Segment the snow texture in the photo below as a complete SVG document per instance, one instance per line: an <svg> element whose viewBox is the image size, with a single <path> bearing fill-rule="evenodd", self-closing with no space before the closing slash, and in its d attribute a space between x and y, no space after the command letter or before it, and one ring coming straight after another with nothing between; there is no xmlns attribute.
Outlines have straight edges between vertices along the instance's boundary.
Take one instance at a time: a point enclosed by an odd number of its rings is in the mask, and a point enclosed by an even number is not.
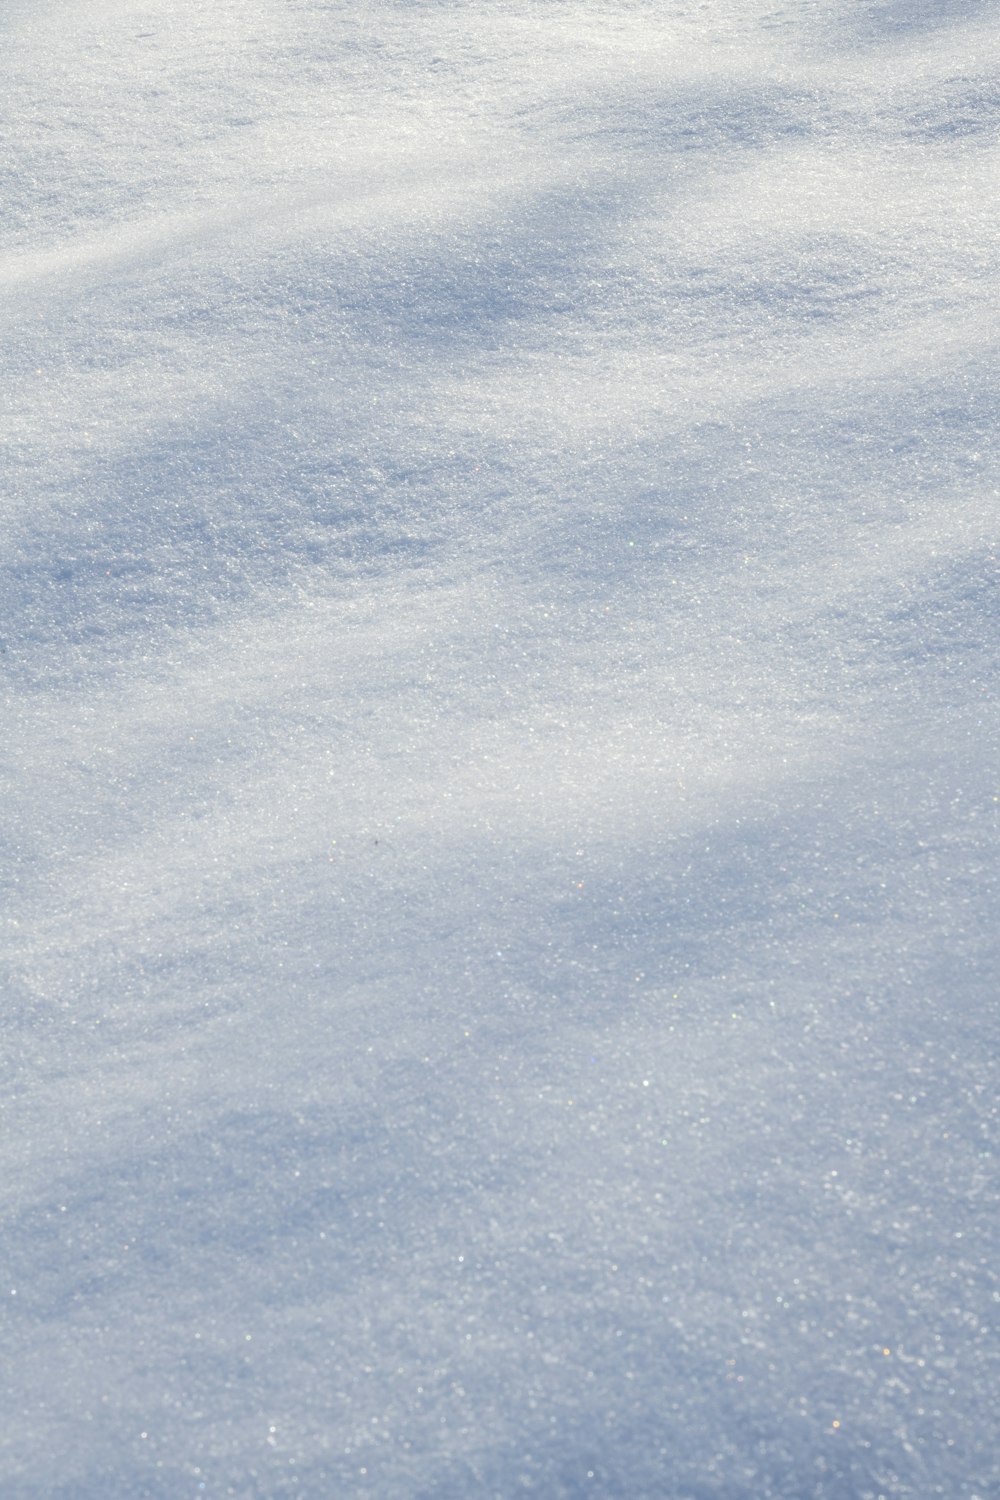
<svg viewBox="0 0 1000 1500"><path fill-rule="evenodd" d="M997 1500L1000 1495L997 1113L998 829L998 8L988 0L141 0L6 0L0 14L0 493L2 1220L0 1494L11 1500L183 1500L187 1497L617 1500Z"/></svg>

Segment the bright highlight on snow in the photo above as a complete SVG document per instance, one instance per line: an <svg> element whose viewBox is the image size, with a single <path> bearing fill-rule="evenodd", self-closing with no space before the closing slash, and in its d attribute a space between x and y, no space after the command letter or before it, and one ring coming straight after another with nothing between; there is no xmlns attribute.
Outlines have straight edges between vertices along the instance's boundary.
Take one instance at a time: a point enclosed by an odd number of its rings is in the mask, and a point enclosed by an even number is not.
<svg viewBox="0 0 1000 1500"><path fill-rule="evenodd" d="M1000 16L981 0L709 0L696 4L289 0L8 0L0 16L0 783L0 1024L3 1042L0 1494L7 1500L602 1497L606 1500L984 1500L998 1492L997 1022L998 1018L997 194Z"/></svg>

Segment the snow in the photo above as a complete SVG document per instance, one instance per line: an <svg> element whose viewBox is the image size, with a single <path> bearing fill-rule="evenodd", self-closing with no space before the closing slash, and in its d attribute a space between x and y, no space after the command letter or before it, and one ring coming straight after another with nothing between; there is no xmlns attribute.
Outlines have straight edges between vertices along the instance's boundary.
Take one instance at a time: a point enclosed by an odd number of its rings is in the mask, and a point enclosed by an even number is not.
<svg viewBox="0 0 1000 1500"><path fill-rule="evenodd" d="M601 1497L605 1500L987 1500L999 1491L996 1062L998 1010L997 405L997 14L974 0L619 1L8 0L0 17L0 392L2 1215L0 1491L6 1500L215 1497Z"/></svg>

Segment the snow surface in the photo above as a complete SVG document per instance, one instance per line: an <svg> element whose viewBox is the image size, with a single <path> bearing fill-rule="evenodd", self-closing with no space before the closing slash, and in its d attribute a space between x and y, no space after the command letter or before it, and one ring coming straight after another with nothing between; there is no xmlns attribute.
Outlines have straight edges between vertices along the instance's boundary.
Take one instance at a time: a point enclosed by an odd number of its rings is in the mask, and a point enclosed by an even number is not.
<svg viewBox="0 0 1000 1500"><path fill-rule="evenodd" d="M7 1500L181 1500L185 1497L619 1497L623 1500L997 1500L1000 1296L996 1154L998 719L997 686L999 15L992 0L211 0L5 0L0 16L0 153L2 1010L0 1494Z"/></svg>

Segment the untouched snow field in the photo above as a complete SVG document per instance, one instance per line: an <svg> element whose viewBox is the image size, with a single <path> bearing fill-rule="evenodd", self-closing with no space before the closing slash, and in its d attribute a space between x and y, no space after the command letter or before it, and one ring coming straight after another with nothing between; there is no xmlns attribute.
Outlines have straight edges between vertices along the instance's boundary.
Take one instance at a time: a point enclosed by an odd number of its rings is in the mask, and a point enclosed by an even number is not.
<svg viewBox="0 0 1000 1500"><path fill-rule="evenodd" d="M0 1494L7 1500L603 1498L607 1500L998 1500L1000 1381L996 1051L1000 962L997 603L1000 14L992 0L621 0L5 0L0 15L0 678L2 1090L0 1094Z"/></svg>

